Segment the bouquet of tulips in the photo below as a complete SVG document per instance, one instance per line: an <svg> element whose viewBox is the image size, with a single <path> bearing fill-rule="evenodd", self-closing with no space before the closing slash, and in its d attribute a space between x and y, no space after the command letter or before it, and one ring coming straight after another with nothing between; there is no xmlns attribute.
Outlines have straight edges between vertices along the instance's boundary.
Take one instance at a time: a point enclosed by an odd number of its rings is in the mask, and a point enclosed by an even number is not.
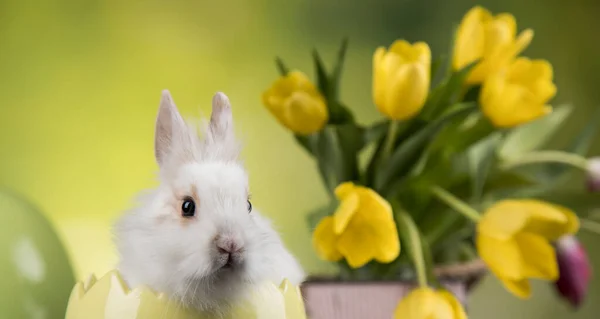
<svg viewBox="0 0 600 319"><path fill-rule="evenodd" d="M427 299L453 310L456 318L465 318L460 303L440 286L434 272L435 266L481 261L516 297L527 298L531 294L529 278L557 282L561 293L577 305L583 297L589 276L589 265L574 235L583 223L587 210L580 206L590 190L582 187L564 194L558 187L573 169L588 173L591 189L598 188L598 164L585 156L600 120L600 113L590 117L590 122L575 138L560 149L543 150L573 110L569 105L554 107L549 104L556 93L552 67L548 61L520 56L533 39L533 30L527 29L518 33L514 16L506 13L494 15L482 7L473 7L455 30L449 57L433 59L428 43L397 40L388 48L378 47L373 54L372 92L373 102L384 118L372 124L359 123L340 97L340 85L347 42L343 42L332 68L327 69L317 51L313 52L316 80L312 81L301 71L291 69L279 58L275 61L281 77L262 95L263 103L280 123L293 132L297 143L314 158L332 203L308 215L315 250L320 258L339 264L341 280L383 280L414 277L420 285L398 305L395 316L404 317L414 304Z"/></svg>

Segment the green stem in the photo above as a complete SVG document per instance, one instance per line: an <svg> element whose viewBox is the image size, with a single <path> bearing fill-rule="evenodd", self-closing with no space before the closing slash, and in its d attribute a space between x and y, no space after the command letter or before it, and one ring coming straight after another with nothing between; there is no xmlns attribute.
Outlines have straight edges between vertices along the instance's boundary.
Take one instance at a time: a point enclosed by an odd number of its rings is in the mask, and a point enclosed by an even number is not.
<svg viewBox="0 0 600 319"><path fill-rule="evenodd" d="M382 163L386 163L384 162L387 161L391 154L395 141L398 131L399 126L399 122L394 120L392 120L389 125L388 128L388 134L387 134L384 146L382 153Z"/></svg>
<svg viewBox="0 0 600 319"><path fill-rule="evenodd" d="M469 205L460 199L443 189L438 186L433 186L431 189L432 194L445 203L450 207L464 216L474 222L478 222L481 217L478 211L477 211Z"/></svg>
<svg viewBox="0 0 600 319"><path fill-rule="evenodd" d="M567 152L550 150L548 151L541 151L528 153L518 158L512 160L508 160L501 164L500 169L507 170L517 167L531 164L546 163L556 163L568 165L586 171L588 170L588 161L586 158L576 154Z"/></svg>
<svg viewBox="0 0 600 319"><path fill-rule="evenodd" d="M580 225L581 229L583 229L589 232L591 232L597 235L600 235L600 223L593 221L585 219L580 219Z"/></svg>
<svg viewBox="0 0 600 319"><path fill-rule="evenodd" d="M421 236L418 228L414 221L408 213L398 207L395 207L395 211L400 223L400 227L406 231L406 235L410 238L409 242L410 242L412 255L413 261L417 275L417 280L420 287L428 287L427 278L427 267L423 250L423 245L421 241Z"/></svg>

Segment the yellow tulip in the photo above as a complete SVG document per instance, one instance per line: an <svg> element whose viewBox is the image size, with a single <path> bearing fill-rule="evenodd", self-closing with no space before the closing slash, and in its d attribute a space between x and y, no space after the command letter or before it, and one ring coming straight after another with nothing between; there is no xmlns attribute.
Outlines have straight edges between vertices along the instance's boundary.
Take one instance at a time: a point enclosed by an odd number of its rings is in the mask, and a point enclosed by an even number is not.
<svg viewBox="0 0 600 319"><path fill-rule="evenodd" d="M559 275L555 250L550 243L567 234L573 234L579 229L579 222L577 216L571 211L562 207L536 200L505 200L492 205L482 216L477 226L477 234L476 243L479 254L482 259L508 290L520 298L528 298L532 292L528 279L532 278L553 281L557 280Z"/></svg>
<svg viewBox="0 0 600 319"><path fill-rule="evenodd" d="M483 84L479 100L483 112L492 122L496 127L512 127L535 120L551 112L553 108L546 104L556 93L556 87L552 81L553 73L551 64L544 60L532 60L525 58L517 58L507 68L489 77Z"/></svg>
<svg viewBox="0 0 600 319"><path fill-rule="evenodd" d="M533 32L530 28L516 35L516 22L513 15L505 13L494 16L487 10L477 5L469 11L463 18L458 28L454 46L453 61L453 69L459 70L479 59L481 61L472 69L466 81L469 84L477 84L483 82L486 77L505 66L528 46L533 37Z"/></svg>
<svg viewBox="0 0 600 319"><path fill-rule="evenodd" d="M400 244L396 224L393 217L392 209L389 203L374 191L365 187L357 186L350 182L340 184L334 191L341 203L333 215L323 218L317 226L313 234L313 244L318 255L325 260L337 261L345 257L349 265L354 268L359 268L374 259L383 263L389 263L396 259L400 252Z"/></svg>
<svg viewBox="0 0 600 319"><path fill-rule="evenodd" d="M397 40L390 47L388 51L382 46L375 51L373 58L373 94L374 102L381 113L394 120L405 120L418 114L425 102L429 91L430 81L431 54L429 46L423 42L411 44L404 40Z"/></svg>
<svg viewBox="0 0 600 319"><path fill-rule="evenodd" d="M443 290L437 290L427 287L421 287L414 290L399 303L394 314L394 319L468 319L460 302L450 292Z"/></svg>
<svg viewBox="0 0 600 319"><path fill-rule="evenodd" d="M269 89L263 93L262 98L263 103L282 125L294 132L303 135L308 135L321 130L328 120L328 112L324 98L315 86L306 75L298 71L291 71L287 75L280 78Z"/></svg>

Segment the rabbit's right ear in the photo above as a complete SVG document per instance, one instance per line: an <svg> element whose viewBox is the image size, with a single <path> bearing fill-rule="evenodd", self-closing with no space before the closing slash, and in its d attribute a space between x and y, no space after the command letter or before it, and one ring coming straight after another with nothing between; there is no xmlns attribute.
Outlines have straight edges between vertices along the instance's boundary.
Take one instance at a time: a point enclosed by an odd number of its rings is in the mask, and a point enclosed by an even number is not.
<svg viewBox="0 0 600 319"><path fill-rule="evenodd" d="M177 145L176 144L184 142L186 135L186 125L177 108L168 90L163 90L155 128L155 158L159 165L162 165L175 149Z"/></svg>

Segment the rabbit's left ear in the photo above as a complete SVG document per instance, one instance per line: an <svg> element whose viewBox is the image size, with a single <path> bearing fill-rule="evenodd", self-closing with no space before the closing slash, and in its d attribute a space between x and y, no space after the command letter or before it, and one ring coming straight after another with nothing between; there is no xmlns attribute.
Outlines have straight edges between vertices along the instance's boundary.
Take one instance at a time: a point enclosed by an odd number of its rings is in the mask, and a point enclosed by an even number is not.
<svg viewBox="0 0 600 319"><path fill-rule="evenodd" d="M229 99L224 93L218 92L213 96L212 103L212 112L206 136L205 137L205 152L208 157L221 159L222 160L233 160L237 157L239 150L239 146L235 136L233 124L232 109Z"/></svg>
<svg viewBox="0 0 600 319"><path fill-rule="evenodd" d="M225 94L221 92L217 92L214 96L212 100L212 112L209 126L213 136L213 138L222 140L228 138L228 136L233 134L233 122L232 115L231 106L230 102L228 98Z"/></svg>

